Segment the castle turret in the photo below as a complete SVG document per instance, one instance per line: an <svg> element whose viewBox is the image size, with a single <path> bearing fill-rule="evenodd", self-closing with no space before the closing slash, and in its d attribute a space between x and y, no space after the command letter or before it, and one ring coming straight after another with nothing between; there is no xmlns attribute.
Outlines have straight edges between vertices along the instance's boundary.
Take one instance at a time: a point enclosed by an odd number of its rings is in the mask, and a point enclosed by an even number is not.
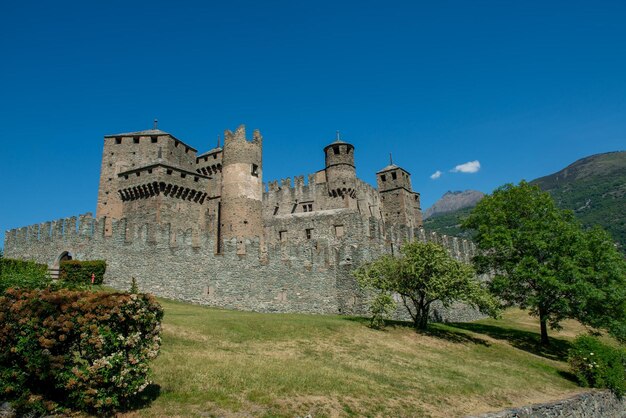
<svg viewBox="0 0 626 418"><path fill-rule="evenodd" d="M402 168L390 162L390 164L377 173L377 180L378 190L381 198L382 212L384 221L389 224L402 225L410 227L422 227L422 220L419 193L413 191L411 186L410 173Z"/></svg>
<svg viewBox="0 0 626 418"><path fill-rule="evenodd" d="M333 197L340 197L344 199L349 199L344 206L351 206L348 201L355 201L356 193L356 174L354 160L354 145L341 140L338 135L336 140L324 148L325 158L325 169L329 195Z"/></svg>
<svg viewBox="0 0 626 418"><path fill-rule="evenodd" d="M240 125L234 133L228 130L225 133L222 160L222 173L221 202L219 212L219 235L221 241L236 238L240 240L245 238L262 237L263 233L262 210L262 138L259 131L255 129L252 141L247 141L245 133L245 126Z"/></svg>

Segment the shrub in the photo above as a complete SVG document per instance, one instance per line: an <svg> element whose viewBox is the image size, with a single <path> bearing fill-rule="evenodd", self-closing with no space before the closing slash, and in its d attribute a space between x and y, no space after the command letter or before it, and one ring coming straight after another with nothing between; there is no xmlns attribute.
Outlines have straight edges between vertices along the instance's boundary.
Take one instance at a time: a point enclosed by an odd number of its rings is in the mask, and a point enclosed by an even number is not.
<svg viewBox="0 0 626 418"><path fill-rule="evenodd" d="M569 352L568 360L572 373L575 374L580 384L583 386L595 388L607 388L621 398L624 393L626 388L626 384L625 380L626 376L626 353L624 349L611 347L602 343L597 338L590 336L584 335L577 338Z"/></svg>
<svg viewBox="0 0 626 418"><path fill-rule="evenodd" d="M102 260L83 261L73 260L69 260L60 262L60 279L67 283L77 285L87 285L91 284L91 279L93 273L95 276L94 284L98 285L102 284L106 268L106 261Z"/></svg>
<svg viewBox="0 0 626 418"><path fill-rule="evenodd" d="M47 266L44 264L40 264L30 261L26 261L14 259L0 258L0 293L11 287L17 287L31 289L39 288L41 289L46 287L51 283L47 273Z"/></svg>
<svg viewBox="0 0 626 418"><path fill-rule="evenodd" d="M382 329L385 325L385 320L390 318L396 308L396 304L393 298L389 293L381 292L373 298L370 304L370 311L371 315L370 322L370 327L377 329Z"/></svg>
<svg viewBox="0 0 626 418"><path fill-rule="evenodd" d="M152 296L144 294L113 293L60 290L28 290L8 289L0 299L0 398L12 401L19 410L45 407L49 410L63 406L98 414L107 414L117 409L127 408L135 398L149 383L148 361L156 357L160 347L160 324L163 314L162 309Z"/></svg>

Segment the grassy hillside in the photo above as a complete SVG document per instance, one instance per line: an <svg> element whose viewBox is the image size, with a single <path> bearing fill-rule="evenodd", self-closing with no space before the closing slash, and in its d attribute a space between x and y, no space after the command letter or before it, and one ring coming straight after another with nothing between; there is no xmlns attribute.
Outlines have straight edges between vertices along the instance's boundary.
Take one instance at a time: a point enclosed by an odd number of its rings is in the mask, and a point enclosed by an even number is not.
<svg viewBox="0 0 626 418"><path fill-rule="evenodd" d="M532 183L539 185L541 189L549 192L561 208L573 210L578 218L588 227L595 225L599 225L609 231L620 244L622 249L626 249L626 152L614 152L595 155L579 160L557 173L534 180Z"/></svg>
<svg viewBox="0 0 626 418"><path fill-rule="evenodd" d="M458 237L471 238L471 232L460 228L461 221L468 216L472 209L472 207L467 207L446 213L436 214L424 220L424 226L427 230L436 231L444 234Z"/></svg>
<svg viewBox="0 0 626 418"><path fill-rule="evenodd" d="M539 185L542 190L547 191L552 195L559 207L572 210L581 221L585 227L599 225L608 231L620 245L623 252L626 252L626 152L614 152L590 156L577 161L557 173L534 180L530 183ZM466 208L459 210L434 216L424 221L425 228L450 235L469 237L467 232L462 231L459 227L461 220L469 214L472 208Z"/></svg>
<svg viewBox="0 0 626 418"><path fill-rule="evenodd" d="M575 323L565 322L565 328L554 341L554 351L547 353L537 352L537 324L521 311L510 311L502 321L487 320L469 324L435 325L429 335L418 335L409 327L400 323L384 331L370 330L362 319L335 316L268 314L227 311L162 300L165 311L162 353L154 364L154 382L160 386L160 396L147 408L123 415L127 417L144 416L303 416L310 413L315 416L411 416L442 417L461 416L569 396L580 389L565 377L566 365L561 359L571 337L581 329Z"/></svg>

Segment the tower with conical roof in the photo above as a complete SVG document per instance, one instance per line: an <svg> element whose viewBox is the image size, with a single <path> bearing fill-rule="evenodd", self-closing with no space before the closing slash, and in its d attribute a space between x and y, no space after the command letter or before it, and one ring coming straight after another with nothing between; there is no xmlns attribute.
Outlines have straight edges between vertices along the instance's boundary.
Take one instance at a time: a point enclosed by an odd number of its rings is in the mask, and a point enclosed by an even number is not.
<svg viewBox="0 0 626 418"><path fill-rule="evenodd" d="M422 220L419 193L413 191L411 184L410 173L402 168L394 164L390 156L390 164L376 173L378 190L380 195L383 219L386 224L391 225L399 225L411 227L420 227L423 225Z"/></svg>
<svg viewBox="0 0 626 418"><path fill-rule="evenodd" d="M354 161L354 145L341 140L337 131L336 140L324 148L326 180L328 189L329 197L333 198L342 199L342 204L336 206L341 207L352 207L356 206L356 173Z"/></svg>

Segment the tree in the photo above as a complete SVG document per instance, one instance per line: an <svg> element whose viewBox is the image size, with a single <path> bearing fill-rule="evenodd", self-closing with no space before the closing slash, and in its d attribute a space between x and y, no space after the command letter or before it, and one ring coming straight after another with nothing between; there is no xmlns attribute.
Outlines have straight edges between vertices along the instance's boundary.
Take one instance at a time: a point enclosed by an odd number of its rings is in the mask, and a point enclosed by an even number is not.
<svg viewBox="0 0 626 418"><path fill-rule="evenodd" d="M387 306L392 294L399 295L414 323L416 329L423 330L427 329L431 306L435 301L439 301L446 307L457 301L463 302L495 317L498 313L498 303L476 278L474 270L471 265L462 263L452 258L443 246L434 243L411 242L404 244L401 248L399 257L385 255L358 268L354 274L362 288L373 290L377 293L372 302L374 318L377 312L388 310L378 308Z"/></svg>
<svg viewBox="0 0 626 418"><path fill-rule="evenodd" d="M624 261L606 233L598 230L584 231L572 212L559 209L548 193L542 192L539 188L522 181L518 186L507 184L495 190L493 194L482 199L461 226L476 230L475 239L480 253L473 260L478 272L493 274L490 287L493 293L509 304L525 309L539 318L542 344L549 345L548 328L557 329L564 318L574 318L586 325L608 329L618 338L622 338L626 316L626 283Z"/></svg>

